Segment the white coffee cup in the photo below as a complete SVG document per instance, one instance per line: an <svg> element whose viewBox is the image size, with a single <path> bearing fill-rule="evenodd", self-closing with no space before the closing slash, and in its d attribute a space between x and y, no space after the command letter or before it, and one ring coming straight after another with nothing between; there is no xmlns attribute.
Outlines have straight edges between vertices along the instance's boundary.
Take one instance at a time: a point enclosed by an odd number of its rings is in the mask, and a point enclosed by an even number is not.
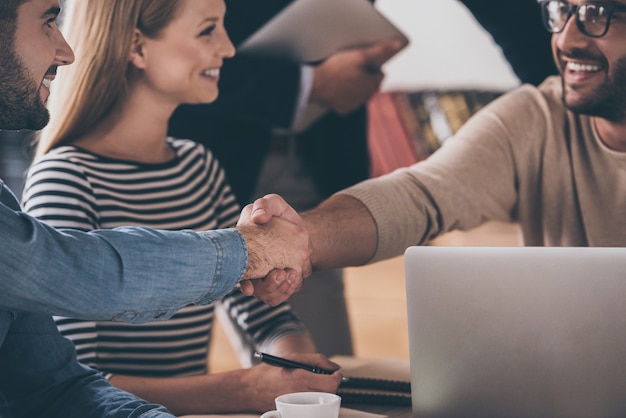
<svg viewBox="0 0 626 418"><path fill-rule="evenodd" d="M260 418L338 418L340 409L341 397L335 394L320 392L299 392L286 394L279 396L275 399L276 410L266 412Z"/></svg>

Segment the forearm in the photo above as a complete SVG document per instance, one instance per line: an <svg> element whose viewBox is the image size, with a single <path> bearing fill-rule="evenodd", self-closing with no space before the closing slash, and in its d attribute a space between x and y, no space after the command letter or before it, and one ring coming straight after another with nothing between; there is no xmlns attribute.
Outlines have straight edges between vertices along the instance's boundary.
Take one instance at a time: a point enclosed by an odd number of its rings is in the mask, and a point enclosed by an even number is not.
<svg viewBox="0 0 626 418"><path fill-rule="evenodd" d="M309 390L335 392L340 378L336 375L318 375L304 370L283 368L262 364L248 369L235 370L219 373L185 377L161 378L144 378L116 375L111 378L111 383L148 401L162 404L175 415L228 413L237 412L258 412L272 409L274 405L273 401L276 396L285 393ZM310 357L298 357L301 360L333 371L332 363L325 360L320 364L319 355L309 355Z"/></svg>
<svg viewBox="0 0 626 418"><path fill-rule="evenodd" d="M335 195L311 210L303 213L302 217L309 232L313 249L312 261L315 269L325 269L366 264L372 257L376 251L378 236L376 225L373 217L364 204L352 197L345 195Z"/></svg>
<svg viewBox="0 0 626 418"><path fill-rule="evenodd" d="M154 378L138 378L123 376L113 376L111 383L149 401L163 404L176 415L239 412L258 412L273 409L275 396L286 393L308 391L335 392L341 380L341 374L337 372L330 375L312 373L306 370L285 368L261 364L250 368L206 375L158 379ZM289 355L290 359L326 369L336 371L339 367L320 354Z"/></svg>
<svg viewBox="0 0 626 418"><path fill-rule="evenodd" d="M185 377L157 378L148 378L118 375L114 375L110 381L114 386L132 393L148 401L163 405L175 415L200 414L212 413L256 411L248 395L251 391L245 382L246 369L219 373Z"/></svg>
<svg viewBox="0 0 626 418"><path fill-rule="evenodd" d="M191 303L208 303L222 296L236 284L246 266L245 243L242 236L234 230L210 231L205 233L156 231L143 228L125 228L121 230L108 230L85 233L71 230L59 231L30 217L0 205L0 230L7 244L0 257L0 270L7 278L0 285L0 304L8 309L36 311L41 313L93 319L116 319L136 322L171 316L178 309Z"/></svg>

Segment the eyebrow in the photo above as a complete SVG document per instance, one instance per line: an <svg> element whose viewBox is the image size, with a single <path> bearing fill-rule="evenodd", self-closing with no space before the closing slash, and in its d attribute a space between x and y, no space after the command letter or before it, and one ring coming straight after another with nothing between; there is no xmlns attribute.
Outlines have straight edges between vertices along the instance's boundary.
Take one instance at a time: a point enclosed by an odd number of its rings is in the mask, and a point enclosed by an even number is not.
<svg viewBox="0 0 626 418"><path fill-rule="evenodd" d="M50 17L56 17L60 14L61 10L59 6L53 6L48 9L42 13L41 17L42 19L46 19Z"/></svg>
<svg viewBox="0 0 626 418"><path fill-rule="evenodd" d="M196 25L199 28L207 24L208 23L215 24L219 21L219 17L209 17L204 19Z"/></svg>

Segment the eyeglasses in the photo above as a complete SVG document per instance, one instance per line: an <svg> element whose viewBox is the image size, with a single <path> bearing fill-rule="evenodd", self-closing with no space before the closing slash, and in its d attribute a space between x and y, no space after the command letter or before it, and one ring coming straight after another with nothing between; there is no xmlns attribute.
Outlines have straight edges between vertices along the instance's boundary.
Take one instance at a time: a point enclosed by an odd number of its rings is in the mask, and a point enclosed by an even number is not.
<svg viewBox="0 0 626 418"><path fill-rule="evenodd" d="M558 33L562 32L571 16L575 15L577 28L584 34L590 37L598 38L603 36L607 33L610 23L611 16L615 12L626 12L626 6L593 2L589 2L576 5L572 5L560 0L538 0L542 10L542 14L543 22L547 30L552 33Z"/></svg>

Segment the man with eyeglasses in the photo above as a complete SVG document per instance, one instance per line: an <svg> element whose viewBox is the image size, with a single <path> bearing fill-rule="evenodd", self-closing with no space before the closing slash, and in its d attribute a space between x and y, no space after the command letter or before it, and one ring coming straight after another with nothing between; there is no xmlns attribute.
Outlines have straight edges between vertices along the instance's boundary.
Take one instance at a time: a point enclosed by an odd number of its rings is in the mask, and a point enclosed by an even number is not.
<svg viewBox="0 0 626 418"><path fill-rule="evenodd" d="M429 159L379 178L369 180L339 192L315 208L302 214L301 221L309 231L312 241L314 267L325 268L363 264L402 254L408 246L422 244L447 231L471 229L489 220L519 222L523 244L530 246L626 246L626 0L599 2L540 0L545 27L552 33L552 53L560 75L549 77L538 87L524 85L494 101L470 119L462 129ZM245 222L264 222L273 214L294 214L278 196L268 196L244 209L249 215Z"/></svg>

